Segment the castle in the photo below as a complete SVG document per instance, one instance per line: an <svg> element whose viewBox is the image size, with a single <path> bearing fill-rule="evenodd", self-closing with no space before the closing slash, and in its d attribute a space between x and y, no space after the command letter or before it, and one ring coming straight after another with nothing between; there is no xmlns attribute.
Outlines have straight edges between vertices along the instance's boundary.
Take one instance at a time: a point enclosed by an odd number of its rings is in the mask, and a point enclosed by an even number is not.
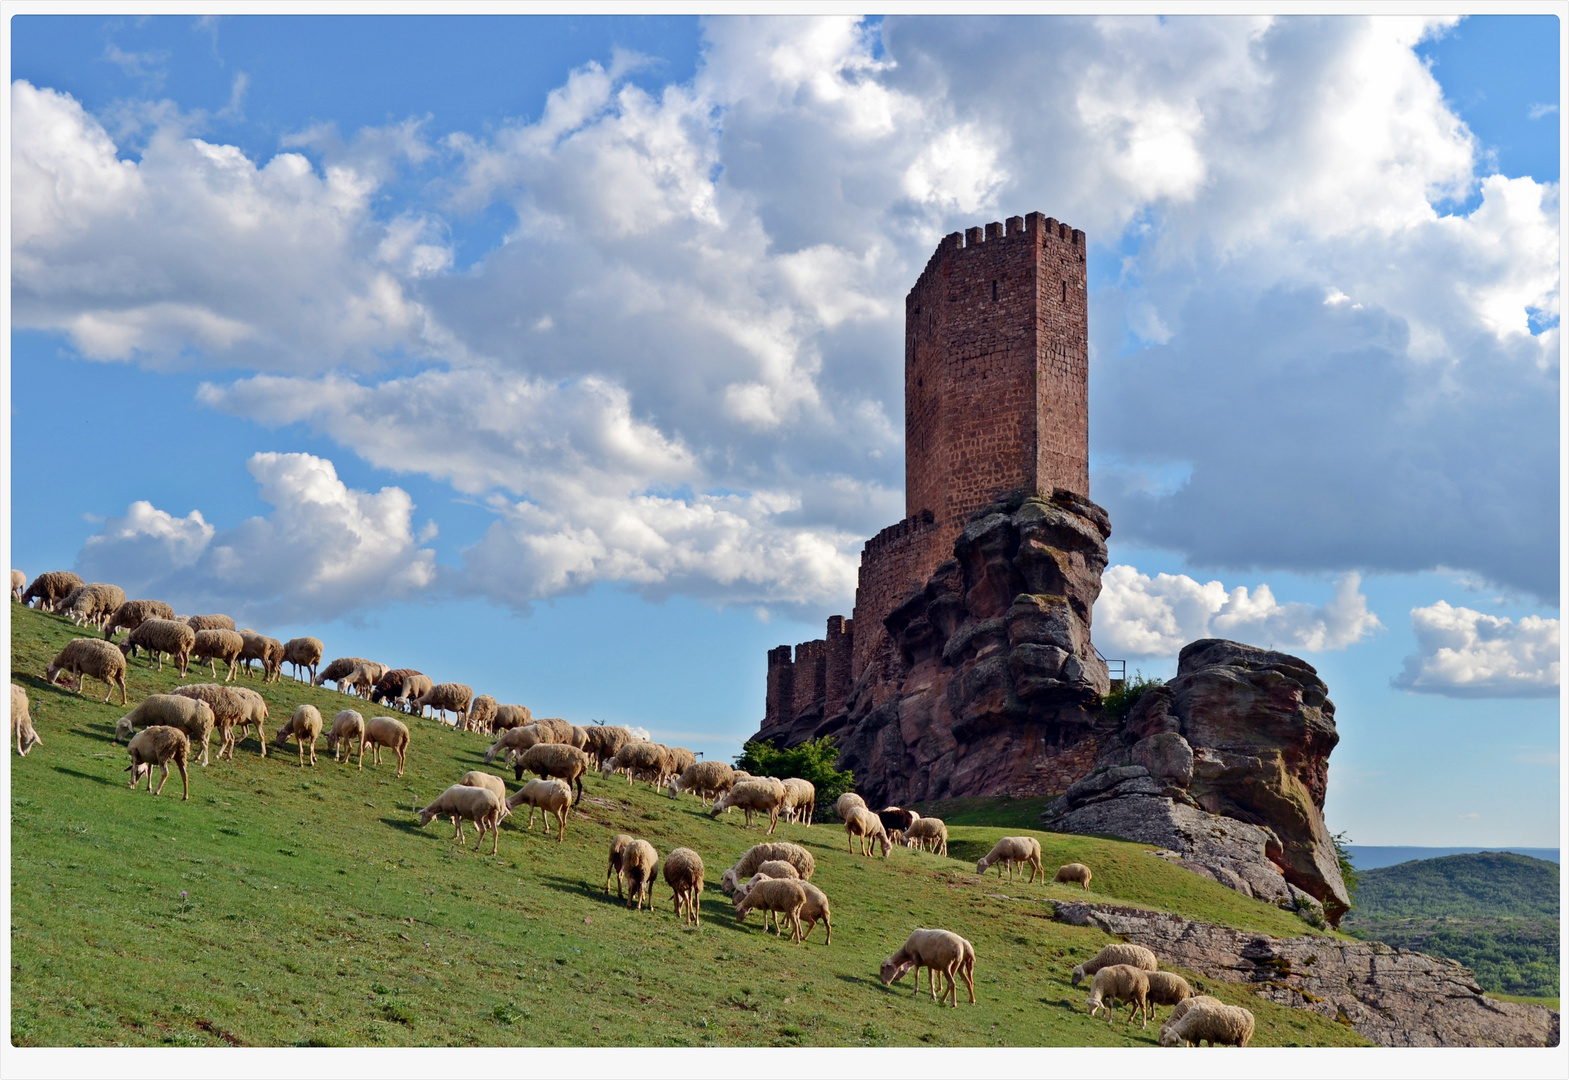
<svg viewBox="0 0 1569 1080"><path fill-rule="evenodd" d="M1015 491L1049 498L1056 491L1088 497L1087 381L1088 371L1086 244L1084 233L1037 212L945 236L906 298L905 351L906 517L869 540L863 548L853 618L829 617L825 638L774 649L768 653L766 714L759 736L793 744L847 709L853 687L866 687L872 707L894 695L906 666L885 620L948 559L969 517L1001 495Z"/></svg>

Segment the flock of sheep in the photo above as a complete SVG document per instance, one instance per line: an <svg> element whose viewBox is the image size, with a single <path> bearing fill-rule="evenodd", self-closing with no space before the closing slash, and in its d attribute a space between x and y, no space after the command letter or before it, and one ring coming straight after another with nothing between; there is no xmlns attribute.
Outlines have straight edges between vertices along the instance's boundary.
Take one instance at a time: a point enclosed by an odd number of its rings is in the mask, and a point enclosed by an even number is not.
<svg viewBox="0 0 1569 1080"><path fill-rule="evenodd" d="M437 683L413 669L393 669L358 657L338 658L322 669L323 643L310 637L283 642L235 626L222 614L179 618L166 603L126 599L122 590L63 572L42 574L30 584L13 569L12 597L103 631L104 638L73 638L47 667L46 679L80 693L88 676L106 684L105 703L118 685L125 705L128 659L146 650L149 665L168 657L184 679L191 661L228 664L226 679L148 696L115 724L114 740L126 739L133 790L146 775L149 794L160 794L174 764L188 800L190 755L207 765L212 734L220 734L219 760L230 757L253 729L266 757L268 705L259 692L229 683L260 660L263 682L279 679L284 662L316 686L331 680L341 692L424 715L426 708L462 729L496 736L483 757L487 765L501 757L521 783L525 772L537 775L510 795L504 779L482 770L469 771L418 813L421 826L445 817L463 843L465 821L476 825L478 851L488 831L497 855L501 820L527 805L531 832L535 811L542 812L547 836L554 816L558 843L590 769L665 790L671 798L693 793L714 817L740 808L747 826L767 815L769 837L782 819L811 826L816 800L815 786L799 778L756 777L720 761L698 761L692 751L637 738L625 727L533 718L526 706L502 705L460 683ZM1146 1027L1154 1005L1175 1006L1160 1031L1160 1045L1247 1045L1254 1029L1252 1013L1194 993L1182 977L1159 970L1155 955L1140 946L1116 943L1071 971L1074 986L1091 976L1090 1015L1127 1003ZM774 841L754 845L720 876L720 888L732 898L737 922L756 910L780 937L788 923L791 941L804 942L822 922L825 945L832 942L829 897L810 881L817 867L810 851L794 843ZM888 856L896 844L946 854L949 833L943 821L894 806L873 813L858 794L846 793L834 804L852 854ZM880 966L881 981L889 986L909 972L927 968L932 999L957 1007L959 979L975 1004L973 945L950 930L921 928ZM360 770L367 748L378 765L383 747L395 752L402 777L410 739L407 723L346 708L325 729L327 751L341 762L358 746ZM628 907L650 909L661 857L649 840L618 833L611 841L604 892L613 881ZM699 927L705 865L696 850L678 846L663 857L663 873L676 917ZM977 873L1028 870L1028 882L1044 876L1040 844L1034 837L1003 837L977 864ZM298 706L273 736L275 747L294 739L300 768L314 765L325 722L315 705ZM26 692L12 683L12 728L20 756L42 742L31 722ZM1060 867L1053 880L1089 887L1092 871L1077 861ZM156 790L151 779L155 765L163 771ZM123 644L111 640L120 629L128 633Z"/></svg>

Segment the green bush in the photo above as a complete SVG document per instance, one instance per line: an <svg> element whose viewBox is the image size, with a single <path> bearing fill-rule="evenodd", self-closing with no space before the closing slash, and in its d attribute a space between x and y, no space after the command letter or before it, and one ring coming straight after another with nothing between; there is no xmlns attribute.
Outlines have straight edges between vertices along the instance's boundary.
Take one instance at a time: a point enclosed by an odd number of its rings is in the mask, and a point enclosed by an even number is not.
<svg viewBox="0 0 1569 1080"><path fill-rule="evenodd" d="M836 768L839 752L833 737L808 741L787 749L781 749L768 742L754 740L746 743L740 756L735 759L736 766L756 775L803 779L813 783L816 793L817 819L829 811L840 795L853 789L855 781L852 770L841 771Z"/></svg>
<svg viewBox="0 0 1569 1080"><path fill-rule="evenodd" d="M1337 859L1346 892L1354 909L1360 881L1359 874L1347 851L1352 842L1344 830L1331 837L1337 855Z"/></svg>
<svg viewBox="0 0 1569 1080"><path fill-rule="evenodd" d="M1143 676L1141 671L1136 671L1132 677L1124 680L1123 685L1110 691L1102 701L1102 713L1120 723L1125 719L1139 699L1150 688L1163 685L1162 680Z"/></svg>

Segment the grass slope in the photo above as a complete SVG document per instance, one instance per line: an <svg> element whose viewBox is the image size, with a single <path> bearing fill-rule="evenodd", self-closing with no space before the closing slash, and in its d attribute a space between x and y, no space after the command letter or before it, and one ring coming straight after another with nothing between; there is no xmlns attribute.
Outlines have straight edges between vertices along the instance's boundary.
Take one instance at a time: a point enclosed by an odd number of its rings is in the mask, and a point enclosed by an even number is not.
<svg viewBox="0 0 1569 1080"><path fill-rule="evenodd" d="M336 766L326 755L302 771L291 749L260 758L251 740L234 761L193 769L191 801L180 801L177 776L159 799L127 790L124 749L108 742L121 709L44 685L41 674L51 655L78 631L63 620L12 606L13 679L27 688L44 745L12 763L12 1040L19 1045L1152 1045L1156 1030L1091 1021L1067 970L1109 941L1100 931L1052 922L1044 898L1082 895L1069 887L977 879L971 861L1011 828L955 826L949 859L900 850L888 862L850 856L841 829L780 825L779 835L810 847L834 912L834 942L793 945L734 920L716 879L762 832L743 828L738 814L712 821L689 796L678 800L594 776L561 845L508 820L497 859L457 846L441 822L422 830L411 812L481 761L485 740L415 720L408 768ZM1300 921L1145 855L1139 845L1038 833L1051 860L1083 859L1097 869L1095 899L1142 903L1271 933L1301 933ZM661 879L655 912L633 913L602 891L607 843L617 830L645 836L663 853L680 844L698 849L708 866L700 931L677 922ZM889 990L877 981L877 965L917 926L947 926L977 946L977 1007L939 1008L904 982ZM1256 1012L1258 1045L1365 1045L1355 1031L1310 1014L1273 1005L1230 983L1206 988ZM265 688L276 726L298 702L314 702L328 719L351 700L288 680ZM137 660L129 676L134 701L178 683Z"/></svg>
<svg viewBox="0 0 1569 1080"><path fill-rule="evenodd" d="M1344 925L1356 936L1452 958L1471 968L1484 989L1539 1000L1555 995L1559 985L1559 864L1510 853L1488 852L1418 860L1362 873L1356 908Z"/></svg>

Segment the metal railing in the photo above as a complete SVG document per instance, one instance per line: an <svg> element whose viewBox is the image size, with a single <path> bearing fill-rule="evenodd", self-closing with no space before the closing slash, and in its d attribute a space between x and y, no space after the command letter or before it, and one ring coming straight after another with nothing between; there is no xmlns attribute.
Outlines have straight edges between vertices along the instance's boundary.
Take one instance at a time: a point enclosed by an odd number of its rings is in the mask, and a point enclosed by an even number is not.
<svg viewBox="0 0 1569 1080"><path fill-rule="evenodd" d="M1110 680L1114 689L1126 684L1126 660L1120 659L1110 659L1104 656L1096 646L1095 648L1096 656L1106 664Z"/></svg>

